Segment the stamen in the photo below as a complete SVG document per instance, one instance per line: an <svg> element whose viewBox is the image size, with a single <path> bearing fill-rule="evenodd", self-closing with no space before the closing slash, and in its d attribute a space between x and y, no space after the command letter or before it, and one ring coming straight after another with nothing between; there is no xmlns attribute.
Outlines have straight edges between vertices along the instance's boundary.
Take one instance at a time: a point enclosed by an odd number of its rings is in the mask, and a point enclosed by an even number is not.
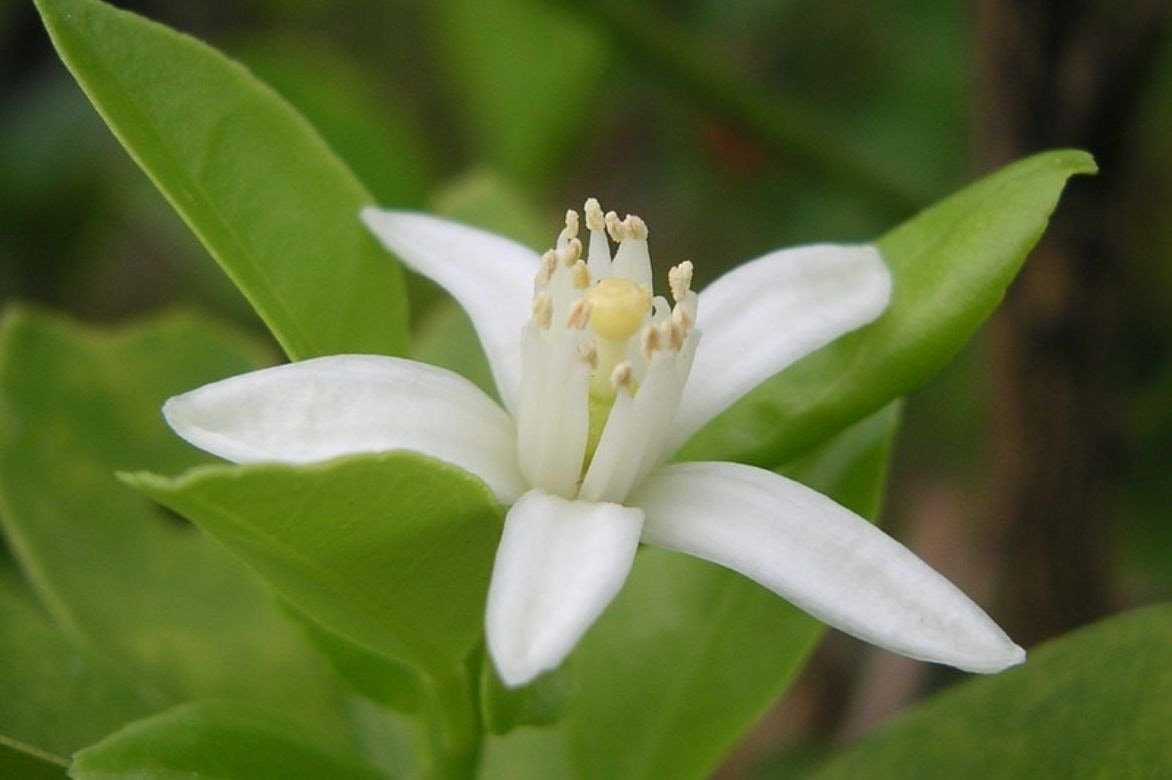
<svg viewBox="0 0 1172 780"><path fill-rule="evenodd" d="M539 291L545 289L552 279L557 267L557 253L553 250L549 250L543 254L535 280L535 291Z"/></svg>
<svg viewBox="0 0 1172 780"><path fill-rule="evenodd" d="M571 308L567 317L566 324L567 327L581 330L586 327L589 321L591 312L591 307L588 300L583 298L575 301Z"/></svg>
<svg viewBox="0 0 1172 780"><path fill-rule="evenodd" d="M628 214L624 221L627 237L642 241L646 240L648 236L648 230L644 221L638 216Z"/></svg>
<svg viewBox="0 0 1172 780"><path fill-rule="evenodd" d="M693 322L693 318L682 305L678 305L673 308L671 315L671 319L674 325L682 331L685 337L690 333Z"/></svg>
<svg viewBox="0 0 1172 780"><path fill-rule="evenodd" d="M590 366L591 370L597 369L599 360L597 348L593 342L584 342L578 345L578 353L582 360Z"/></svg>
<svg viewBox="0 0 1172 780"><path fill-rule="evenodd" d="M641 337L641 350L645 360L650 361L653 354L656 350L660 349L660 330L654 325L650 325L643 330Z"/></svg>
<svg viewBox="0 0 1172 780"><path fill-rule="evenodd" d="M673 351L679 351L682 347L685 335L686 335L674 317L673 318L659 325L661 332L661 341L666 342Z"/></svg>
<svg viewBox="0 0 1172 780"><path fill-rule="evenodd" d="M567 239L578 236L579 230L579 214L570 208L566 213L564 234Z"/></svg>
<svg viewBox="0 0 1172 780"><path fill-rule="evenodd" d="M607 231L613 241L617 243L621 242L626 236L626 225L619 218L616 212L610 211L605 214L605 222Z"/></svg>
<svg viewBox="0 0 1172 780"><path fill-rule="evenodd" d="M633 379L633 372L631 364L627 360L617 364L611 373L609 379L612 390L616 391L621 387L625 388L630 391Z"/></svg>
<svg viewBox="0 0 1172 780"><path fill-rule="evenodd" d="M573 286L578 289L583 290L590 286L591 278L588 267L584 261L578 260L571 270Z"/></svg>
<svg viewBox="0 0 1172 780"><path fill-rule="evenodd" d="M582 246L581 241L575 237L570 239L565 246L560 249L556 250L556 254L557 260L561 262L567 268L571 267L579 260L582 250Z"/></svg>
<svg viewBox="0 0 1172 780"><path fill-rule="evenodd" d="M689 261L685 261L669 269L669 284L673 301L677 303L681 302L686 296L690 289L693 273L693 264Z"/></svg>
<svg viewBox="0 0 1172 780"><path fill-rule="evenodd" d="M534 319L542 330L547 330L552 326L553 304L552 296L547 292L544 291L537 294L533 300L532 309L532 314Z"/></svg>
<svg viewBox="0 0 1172 780"><path fill-rule="evenodd" d="M588 230L592 231L605 229L606 221L598 200L592 197L586 200L584 207L585 219Z"/></svg>

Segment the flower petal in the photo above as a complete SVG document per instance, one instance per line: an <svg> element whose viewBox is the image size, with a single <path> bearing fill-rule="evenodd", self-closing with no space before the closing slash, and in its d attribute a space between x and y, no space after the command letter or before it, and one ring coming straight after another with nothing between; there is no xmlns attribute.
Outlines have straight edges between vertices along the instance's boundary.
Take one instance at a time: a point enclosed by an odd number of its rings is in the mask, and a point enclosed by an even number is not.
<svg viewBox="0 0 1172 780"><path fill-rule="evenodd" d="M418 213L383 210L368 206L361 213L362 219L383 245L413 270L438 283L460 303L471 319L490 363L497 388L507 408L515 413L521 377L520 332L530 313L534 279L541 259L535 252L504 237L457 223Z"/></svg>
<svg viewBox="0 0 1172 780"><path fill-rule="evenodd" d="M688 463L668 466L653 474L629 501L647 512L642 541L713 561L752 578L828 624L867 641L914 658L948 664L968 671L990 673L1023 662L1025 655L978 606L913 553L858 516L811 489L767 471L732 463Z"/></svg>
<svg viewBox="0 0 1172 780"><path fill-rule="evenodd" d="M891 277L877 248L871 245L842 245L818 244L776 251L736 268L715 281L700 294L697 326L703 336L673 429L671 452L683 444L694 432L758 384L813 351L877 318L887 306L891 289Z"/></svg>
<svg viewBox="0 0 1172 780"><path fill-rule="evenodd" d="M502 680L512 688L525 684L542 672L556 668L619 591L632 565L642 526L643 511L609 503L567 500L535 489L521 497L509 511L496 559L487 603L486 628L488 648Z"/></svg>
<svg viewBox="0 0 1172 780"><path fill-rule="evenodd" d="M473 384L456 374L433 366L397 358L364 355L343 355L318 358L261 370L213 383L168 400L162 409L167 422L180 436L199 448L234 462L270 461L300 463L319 461L347 454L402 449L413 450L451 463L482 478L502 502L509 503L527 488L517 466L514 426L506 413Z"/></svg>

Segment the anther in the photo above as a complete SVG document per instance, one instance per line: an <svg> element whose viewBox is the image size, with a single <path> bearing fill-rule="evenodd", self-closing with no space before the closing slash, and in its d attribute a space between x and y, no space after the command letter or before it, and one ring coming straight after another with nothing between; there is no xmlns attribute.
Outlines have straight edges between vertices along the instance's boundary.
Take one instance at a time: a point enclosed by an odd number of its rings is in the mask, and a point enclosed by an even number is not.
<svg viewBox="0 0 1172 780"><path fill-rule="evenodd" d="M646 240L648 236L648 230L646 224L640 217L633 215L628 215L624 221L626 236L638 240Z"/></svg>
<svg viewBox="0 0 1172 780"><path fill-rule="evenodd" d="M579 214L570 208L566 213L564 234L567 239L572 238L577 236L579 232Z"/></svg>
<svg viewBox="0 0 1172 780"><path fill-rule="evenodd" d="M589 287L591 281L589 270L585 262L579 259L571 269L573 286L577 289L583 290Z"/></svg>
<svg viewBox="0 0 1172 780"><path fill-rule="evenodd" d="M607 224L598 200L594 198L590 198L586 200L584 207L585 218L587 229L591 231L602 230Z"/></svg>
<svg viewBox="0 0 1172 780"><path fill-rule="evenodd" d="M534 319L543 330L548 330L552 324L553 306L552 296L547 292L540 292L535 296L532 306L532 314Z"/></svg>
<svg viewBox="0 0 1172 780"><path fill-rule="evenodd" d="M641 350L645 360L650 361L653 354L656 350L660 349L660 339L661 335L659 329L654 325L650 325L643 330L641 337Z"/></svg>
<svg viewBox="0 0 1172 780"><path fill-rule="evenodd" d="M592 370L597 369L598 363L598 355L597 348L593 342L585 342L578 345L578 353L580 357Z"/></svg>
<svg viewBox="0 0 1172 780"><path fill-rule="evenodd" d="M556 258L567 268L571 267L577 262L581 255L582 247L581 241L576 237L570 239L564 247L556 251Z"/></svg>
<svg viewBox="0 0 1172 780"><path fill-rule="evenodd" d="M686 296L690 289L693 273L693 264L689 261L685 261L669 269L669 284L673 300L677 303L681 302Z"/></svg>
<svg viewBox="0 0 1172 780"><path fill-rule="evenodd" d="M589 321L591 310L589 302L584 299L578 299L571 307L566 320L567 327L581 330L586 327Z"/></svg>
<svg viewBox="0 0 1172 780"><path fill-rule="evenodd" d="M633 378L633 373L631 364L627 361L623 361L615 365L609 379L612 389L616 391L621 387L630 389Z"/></svg>
<svg viewBox="0 0 1172 780"><path fill-rule="evenodd" d="M620 220L616 212L610 211L605 214L605 223L607 231L613 241L617 243L622 241L626 236L626 224Z"/></svg>

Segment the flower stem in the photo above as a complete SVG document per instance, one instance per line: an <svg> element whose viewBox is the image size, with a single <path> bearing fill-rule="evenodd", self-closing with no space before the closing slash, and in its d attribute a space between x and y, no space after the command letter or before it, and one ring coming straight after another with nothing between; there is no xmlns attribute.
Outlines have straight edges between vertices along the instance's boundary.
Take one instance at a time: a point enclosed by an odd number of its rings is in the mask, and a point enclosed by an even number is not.
<svg viewBox="0 0 1172 780"><path fill-rule="evenodd" d="M440 780L471 777L475 775L480 756L482 731L473 678L468 669L461 667L440 678L432 676L431 723L428 743L430 764L426 776Z"/></svg>

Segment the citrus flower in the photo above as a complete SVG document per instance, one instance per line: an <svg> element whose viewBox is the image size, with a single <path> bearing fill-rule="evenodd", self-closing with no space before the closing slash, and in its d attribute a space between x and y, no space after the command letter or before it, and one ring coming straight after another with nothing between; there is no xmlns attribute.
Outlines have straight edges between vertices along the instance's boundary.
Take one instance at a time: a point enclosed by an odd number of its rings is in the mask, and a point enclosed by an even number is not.
<svg viewBox="0 0 1172 780"><path fill-rule="evenodd" d="M163 411L168 422L187 442L232 461L314 462L353 453L409 449L453 464L481 478L508 509L488 592L485 623L488 650L504 683L517 687L560 664L623 586L641 542L697 556L745 574L835 628L899 653L976 672L994 672L1024 660L1024 654L983 611L942 576L870 523L815 491L767 470L729 462L666 462L692 434L756 385L811 352L881 316L890 298L891 278L875 246L821 244L776 251L734 269L698 294L691 289L693 265L685 261L669 270L669 297L653 294L647 226L637 217L620 218L590 198L583 209L588 242L581 243L579 214L570 210L554 248L542 255L491 233L421 214L366 208L361 217L383 244L411 268L442 285L465 308L483 344L503 406L458 374L415 361L375 355L341 355L317 358L229 378L168 400Z"/></svg>

